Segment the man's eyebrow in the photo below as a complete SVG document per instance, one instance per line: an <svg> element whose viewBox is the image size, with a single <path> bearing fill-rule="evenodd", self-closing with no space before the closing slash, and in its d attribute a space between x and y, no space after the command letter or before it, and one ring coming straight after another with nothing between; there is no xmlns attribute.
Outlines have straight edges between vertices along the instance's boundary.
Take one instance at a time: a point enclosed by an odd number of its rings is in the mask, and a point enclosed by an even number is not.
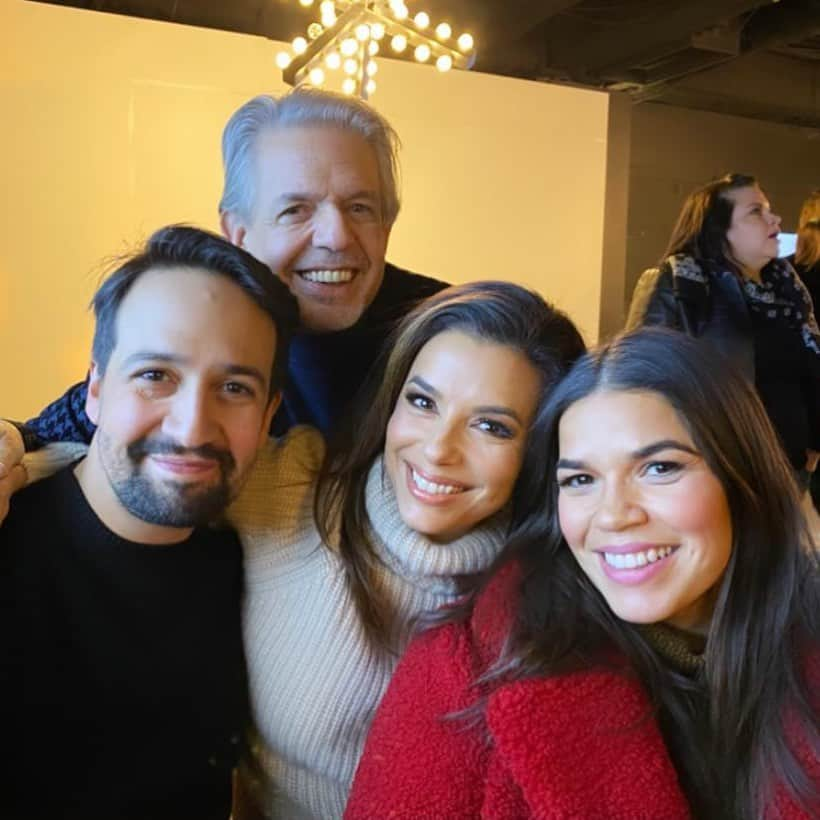
<svg viewBox="0 0 820 820"><path fill-rule="evenodd" d="M189 359L181 355L170 353L147 350L143 350L131 354L122 361L122 368L126 369L142 363L148 364L152 363L185 364ZM229 375L246 376L257 381L263 386L267 384L267 376L256 367L232 363L221 364L221 371Z"/></svg>
<svg viewBox="0 0 820 820"><path fill-rule="evenodd" d="M630 453L631 460L638 460L650 457L665 450L673 449L682 451L695 456L699 456L698 451L691 446L673 439L664 439L652 443ZM580 470L587 469L587 464L583 460L563 459L559 459L555 469L561 469Z"/></svg>
<svg viewBox="0 0 820 820"><path fill-rule="evenodd" d="M166 352L155 351L150 349L136 351L125 358L122 363L122 368L127 368L132 366L141 362L161 362L175 364L186 362L186 358L180 355Z"/></svg>

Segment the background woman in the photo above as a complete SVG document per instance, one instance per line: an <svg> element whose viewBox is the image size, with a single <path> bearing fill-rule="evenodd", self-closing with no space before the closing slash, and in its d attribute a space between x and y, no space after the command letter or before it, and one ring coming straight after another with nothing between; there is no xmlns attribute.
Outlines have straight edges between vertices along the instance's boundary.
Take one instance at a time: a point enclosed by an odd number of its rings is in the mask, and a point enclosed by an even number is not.
<svg viewBox="0 0 820 820"><path fill-rule="evenodd" d="M801 473L801 485L808 486L809 472L815 468L820 444L820 336L808 292L787 262L777 258L780 221L753 176L730 174L699 189L687 197L660 266L644 272L636 287L626 329L644 324L662 324L712 342L754 383L794 469Z"/></svg>
<svg viewBox="0 0 820 820"><path fill-rule="evenodd" d="M792 258L794 266L810 293L815 309L815 316L820 308L820 189L812 192L803 204L799 218L798 226L796 254Z"/></svg>
<svg viewBox="0 0 820 820"><path fill-rule="evenodd" d="M714 818L814 818L820 808L817 717L820 712L820 604L817 563L801 513L792 475L755 393L733 369L718 367L702 346L665 330L646 330L624 337L583 358L552 393L545 414L546 438L531 443L544 453L545 479L531 501L543 514L514 531L506 565L480 595L468 618L423 634L408 649L382 702L357 773L346 818L499 817Z"/></svg>
<svg viewBox="0 0 820 820"><path fill-rule="evenodd" d="M321 441L314 432L298 428L262 456L232 514L245 548L247 590L244 623L254 729L241 775L235 817L341 817L369 724L417 617L454 602L500 554L511 520L525 520L530 509L517 503L541 477L540 453L529 445L533 422L552 386L584 348L574 324L532 292L508 283L487 282L450 288L422 303L397 329L382 380L370 406L363 411L355 434L329 456L316 490L315 477L322 455Z"/></svg>

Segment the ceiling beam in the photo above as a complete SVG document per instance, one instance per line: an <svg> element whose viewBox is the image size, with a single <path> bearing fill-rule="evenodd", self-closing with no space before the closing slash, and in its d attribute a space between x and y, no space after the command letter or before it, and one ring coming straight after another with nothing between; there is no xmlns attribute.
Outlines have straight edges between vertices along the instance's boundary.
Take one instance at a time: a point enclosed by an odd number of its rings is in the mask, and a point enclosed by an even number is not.
<svg viewBox="0 0 820 820"><path fill-rule="evenodd" d="M657 15L652 20L600 31L583 39L564 44L556 63L588 75L605 74L607 69L632 67L670 52L676 42L688 42L692 34L730 19L771 1L766 0L697 0L692 2L678 4L668 10L659 6Z"/></svg>
<svg viewBox="0 0 820 820"><path fill-rule="evenodd" d="M820 33L820 0L793 0L789 4L781 3L760 10L755 14L744 28L742 34L742 52L746 53L785 44L795 43L812 38Z"/></svg>
<svg viewBox="0 0 820 820"><path fill-rule="evenodd" d="M481 24L488 44L493 46L513 43L546 21L578 4L580 0L506 0L504 4L499 3L485 4Z"/></svg>

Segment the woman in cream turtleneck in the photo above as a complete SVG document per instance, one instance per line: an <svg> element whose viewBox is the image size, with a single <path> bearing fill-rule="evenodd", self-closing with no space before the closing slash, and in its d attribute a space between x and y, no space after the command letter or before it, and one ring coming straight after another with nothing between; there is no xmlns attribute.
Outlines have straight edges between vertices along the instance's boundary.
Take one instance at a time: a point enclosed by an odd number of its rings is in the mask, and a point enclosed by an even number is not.
<svg viewBox="0 0 820 820"><path fill-rule="evenodd" d="M542 457L541 516L512 532L502 567L474 601L451 614L449 623L419 636L407 650L379 707L352 790L345 820L444 818L605 818L615 820L698 818L806 820L820 816L820 760L817 755L820 708L820 609L818 562L800 508L796 481L753 386L694 340L667 329L647 329L622 337L581 358L551 394L534 445Z"/></svg>
<svg viewBox="0 0 820 820"><path fill-rule="evenodd" d="M542 454L528 446L550 388L583 350L582 339L569 319L528 290L508 283L486 282L450 288L425 301L401 323L394 336L383 377L347 435L326 457L319 435L300 427L265 450L231 515L245 546L246 586L244 626L253 720L246 757L240 769L234 818L340 818L372 717L416 621L458 601L500 554L510 525L526 526L532 514L532 489L540 480Z"/></svg>

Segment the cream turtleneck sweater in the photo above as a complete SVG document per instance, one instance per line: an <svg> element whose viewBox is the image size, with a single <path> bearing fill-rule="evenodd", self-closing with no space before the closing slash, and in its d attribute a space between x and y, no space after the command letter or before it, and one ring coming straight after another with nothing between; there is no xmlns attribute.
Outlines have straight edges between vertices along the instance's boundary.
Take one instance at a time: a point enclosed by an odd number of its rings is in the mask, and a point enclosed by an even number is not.
<svg viewBox="0 0 820 820"><path fill-rule="evenodd" d="M244 628L254 726L249 755L241 770L243 787L267 816L283 819L341 817L370 723L408 638L414 617L454 601L458 596L456 577L479 572L489 566L502 548L504 531L501 521L494 521L449 544L435 544L404 525L380 458L371 469L367 486L367 508L373 530L375 548L383 563L383 577L378 579L394 615L396 655L390 654L368 641L347 587L343 567L336 553L321 542L312 519L314 477L322 458L322 439L312 430L297 427L283 441L270 443L262 453L243 494L231 509L231 518L240 533L245 549L246 592ZM241 803L234 814L238 820L245 816Z"/></svg>

